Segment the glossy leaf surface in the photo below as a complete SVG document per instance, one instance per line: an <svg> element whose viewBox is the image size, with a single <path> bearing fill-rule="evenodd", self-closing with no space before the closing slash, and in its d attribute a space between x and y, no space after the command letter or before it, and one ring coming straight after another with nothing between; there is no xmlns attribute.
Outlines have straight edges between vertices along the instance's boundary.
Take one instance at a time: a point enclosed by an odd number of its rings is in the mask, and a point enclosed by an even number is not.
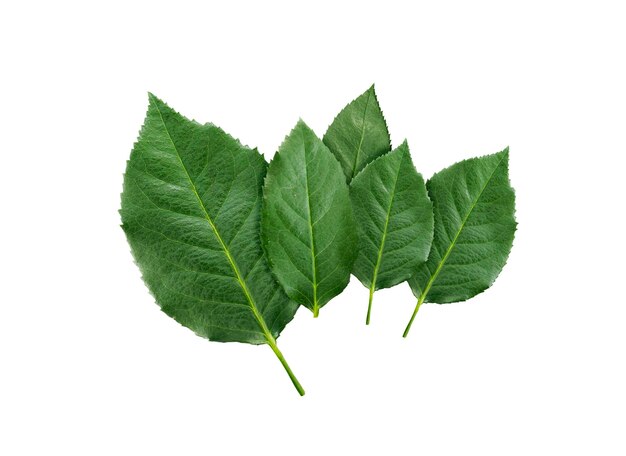
<svg viewBox="0 0 626 456"><path fill-rule="evenodd" d="M369 324L373 292L378 289L390 287L407 280L427 258L433 237L433 212L423 179L413 166L408 146L405 142L395 150L378 158L366 166L350 183L350 195L354 210L360 242L359 253L352 272L371 291L366 322Z"/></svg>
<svg viewBox="0 0 626 456"><path fill-rule="evenodd" d="M374 85L364 93L347 105L336 117L323 137L323 141L330 150L340 162L348 183L370 162L376 158L390 151L391 147L389 132L375 93Z"/></svg>
<svg viewBox="0 0 626 456"><path fill-rule="evenodd" d="M267 165L260 153L246 147L214 125L202 125L184 118L151 94L145 122L127 165L124 181L121 214L124 229L145 283L164 312L199 335L215 341L269 344L284 365L302 395L303 391L276 347L275 339L294 315L298 305L286 296L271 274L261 244L259 232L262 185Z"/></svg>
<svg viewBox="0 0 626 456"><path fill-rule="evenodd" d="M508 165L509 153L508 148L499 153L462 161L434 175L427 183L428 192L434 205L435 227L433 245L427 262L420 266L409 282L418 302L411 323L422 302L449 303L467 300L490 287L504 267L511 249L516 228L515 213L515 195L508 178ZM411 326L409 322L405 335Z"/></svg>
<svg viewBox="0 0 626 456"><path fill-rule="evenodd" d="M348 283L352 266L357 252L357 241L355 224L349 197L349 192L340 165L324 144L304 122L300 121L285 140L270 164L265 182L262 227L263 238L273 272L289 297L310 309L317 316L319 309L342 291Z"/></svg>

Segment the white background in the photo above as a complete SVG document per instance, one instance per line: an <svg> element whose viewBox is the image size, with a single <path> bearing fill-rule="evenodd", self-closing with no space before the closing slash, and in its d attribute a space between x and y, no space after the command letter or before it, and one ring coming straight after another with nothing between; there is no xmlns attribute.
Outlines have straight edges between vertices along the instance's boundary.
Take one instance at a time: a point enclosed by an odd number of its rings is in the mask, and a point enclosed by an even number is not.
<svg viewBox="0 0 626 456"><path fill-rule="evenodd" d="M0 8L0 193L2 213L0 227L0 455L362 455L377 454L462 455L626 455L624 247L624 167L626 115L625 15L618 2L431 2L435 6L383 3L157 2L4 2ZM516 190L519 228L509 263L493 287L468 303L423 306L407 340L400 336L416 302L406 284L376 294L371 327L364 326L368 291L354 279L344 293L323 308L317 321L302 308L278 342L308 394L300 399L268 346L211 343L196 336L160 312L142 282L119 224L119 196L125 163L144 116L150 90L179 111L202 122L212 121L270 157L300 116L321 135L337 112L374 82L395 146L407 137L416 165L425 177L463 158L511 148L511 179Z"/></svg>

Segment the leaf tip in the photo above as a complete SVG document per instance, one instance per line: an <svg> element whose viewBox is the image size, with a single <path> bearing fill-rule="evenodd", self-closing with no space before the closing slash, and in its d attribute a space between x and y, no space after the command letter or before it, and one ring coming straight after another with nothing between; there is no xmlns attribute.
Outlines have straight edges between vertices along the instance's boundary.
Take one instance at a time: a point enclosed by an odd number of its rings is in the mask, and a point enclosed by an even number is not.
<svg viewBox="0 0 626 456"><path fill-rule="evenodd" d="M149 91L146 93L148 94L148 98L151 103L161 101L155 94Z"/></svg>
<svg viewBox="0 0 626 456"><path fill-rule="evenodd" d="M293 127L293 131L300 130L308 131L309 132L313 132L313 131L301 117L300 117L297 122L294 128Z"/></svg>
<svg viewBox="0 0 626 456"><path fill-rule="evenodd" d="M152 92L148 91L148 95L149 103L151 106L155 106L160 109L166 108L167 109L171 109L164 101L152 93Z"/></svg>
<svg viewBox="0 0 626 456"><path fill-rule="evenodd" d="M508 167L509 157L509 146L507 146L500 152L496 154L496 155L501 157L501 161L503 161Z"/></svg>

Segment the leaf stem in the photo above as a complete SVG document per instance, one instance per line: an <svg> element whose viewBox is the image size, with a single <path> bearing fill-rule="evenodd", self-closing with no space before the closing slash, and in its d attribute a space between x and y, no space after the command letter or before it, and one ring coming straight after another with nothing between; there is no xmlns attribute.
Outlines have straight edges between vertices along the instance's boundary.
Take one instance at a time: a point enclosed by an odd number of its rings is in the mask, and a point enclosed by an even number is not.
<svg viewBox="0 0 626 456"><path fill-rule="evenodd" d="M313 312L313 316L314 318L318 318L319 314L319 306L316 304L314 304Z"/></svg>
<svg viewBox="0 0 626 456"><path fill-rule="evenodd" d="M273 338L267 338L268 344L275 354L283 366L294 386L300 395L300 396L304 396L306 393L288 364L282 353L277 346L275 339Z"/></svg>
<svg viewBox="0 0 626 456"><path fill-rule="evenodd" d="M370 321L371 314L371 310L373 298L374 290L374 283L372 283L371 287L370 285L369 296L368 307L366 319L366 325L369 325Z"/></svg>
<svg viewBox="0 0 626 456"><path fill-rule="evenodd" d="M413 322L418 312L420 307L424 301L425 295L422 295L418 300L415 309L409 322L403 334L403 337L406 338L409 332Z"/></svg>
<svg viewBox="0 0 626 456"><path fill-rule="evenodd" d="M401 166L398 166L396 177L390 199L386 214L385 222L380 245L378 252L377 258L373 273L372 282L370 286L370 291L367 316L366 319L366 325L369 325L371 313L371 309L373 297L373 294L376 288L378 271L381 265L382 257L385 246L386 238L388 233L389 223L391 216L391 211L396 193L396 189Z"/></svg>

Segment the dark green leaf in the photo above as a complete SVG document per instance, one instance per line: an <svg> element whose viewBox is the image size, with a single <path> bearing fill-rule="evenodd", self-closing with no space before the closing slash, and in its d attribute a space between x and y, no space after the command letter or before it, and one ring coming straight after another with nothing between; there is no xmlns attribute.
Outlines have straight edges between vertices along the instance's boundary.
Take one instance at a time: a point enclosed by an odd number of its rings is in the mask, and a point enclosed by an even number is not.
<svg viewBox="0 0 626 456"><path fill-rule="evenodd" d="M270 164L265 182L262 227L263 238L273 272L291 298L310 309L316 317L320 308L343 290L348 283L351 269L357 252L357 242L354 219L350 204L348 187L339 164L323 143L304 122L300 121L280 147Z"/></svg>
<svg viewBox="0 0 626 456"><path fill-rule="evenodd" d="M366 323L369 324L372 300L374 290L390 287L407 280L427 258L433 237L433 215L432 204L428 197L423 179L413 166L408 146L405 141L401 146L369 163L350 183L350 195L354 210L360 242L359 254L353 268L353 273L370 291Z"/></svg>
<svg viewBox="0 0 626 456"><path fill-rule="evenodd" d="M390 139L386 123L376 97L374 85L367 91L347 105L336 117L324 136L323 141L330 150L340 162L348 183L370 162L379 156L389 152L391 148Z"/></svg>
<svg viewBox="0 0 626 456"><path fill-rule="evenodd" d="M404 333L405 337L422 302L438 303L442 304L467 300L490 287L504 266L510 252L516 228L514 191L510 185L508 174L508 163L509 153L508 148L500 153L462 161L434 175L427 183L428 192L434 205L435 225L433 245L427 262L418 268L417 273L408 281L419 302Z"/></svg>
<svg viewBox="0 0 626 456"><path fill-rule="evenodd" d="M145 282L164 312L199 335L215 341L258 344L267 343L279 357L300 393L304 393L276 346L275 338L293 317L297 307L283 292L273 278L263 253L259 233L262 182L266 172L266 163L259 153L244 146L214 125L202 125L184 118L151 94L145 122L128 164L124 180L121 213L123 227Z"/></svg>

